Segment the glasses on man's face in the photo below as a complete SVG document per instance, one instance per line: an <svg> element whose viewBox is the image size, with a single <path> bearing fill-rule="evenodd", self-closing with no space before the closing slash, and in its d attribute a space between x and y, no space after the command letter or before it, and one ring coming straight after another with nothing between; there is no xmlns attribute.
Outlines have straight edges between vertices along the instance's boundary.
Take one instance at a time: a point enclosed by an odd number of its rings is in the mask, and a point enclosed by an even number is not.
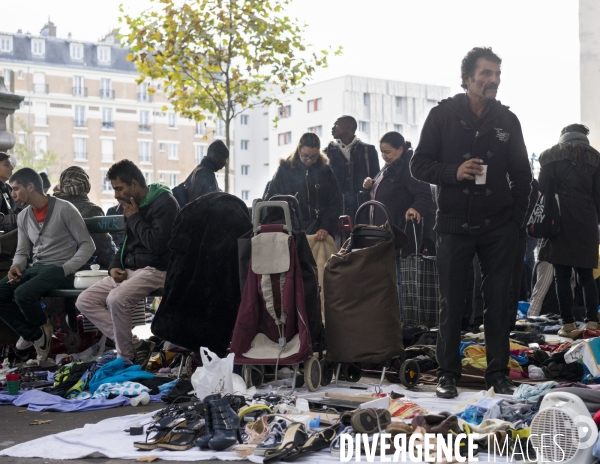
<svg viewBox="0 0 600 464"><path fill-rule="evenodd" d="M304 153L300 153L300 156L302 160L309 161L317 161L317 160L319 157L319 155L308 155Z"/></svg>

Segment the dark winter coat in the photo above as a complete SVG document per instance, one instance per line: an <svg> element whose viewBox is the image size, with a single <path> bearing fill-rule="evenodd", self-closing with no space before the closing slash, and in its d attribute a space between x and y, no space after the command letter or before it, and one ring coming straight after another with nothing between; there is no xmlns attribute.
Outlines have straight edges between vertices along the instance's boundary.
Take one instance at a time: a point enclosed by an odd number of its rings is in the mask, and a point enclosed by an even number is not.
<svg viewBox="0 0 600 464"><path fill-rule="evenodd" d="M408 235L408 242L402 249L402 255L414 254L420 250L415 250L414 232L411 225L405 228L406 222L405 215L408 208L413 208L423 217L433 202L430 185L416 180L410 175L409 162L413 151L408 151L391 164L385 166L377 176L383 176L378 185L373 199L384 204L388 210L393 224ZM377 208L373 208L373 224L382 225L385 221L384 213ZM421 234L421 224L415 224L419 249ZM370 194L373 198L373 188Z"/></svg>
<svg viewBox="0 0 600 464"><path fill-rule="evenodd" d="M124 254L121 248L110 263L109 270L113 268L139 269L149 266L166 272L170 256L170 251L166 245L170 241L172 228L180 208L172 194L165 192L159 196L149 205L139 208L139 212L125 219L126 249ZM124 256L122 264L121 261L122 253Z"/></svg>
<svg viewBox="0 0 600 464"><path fill-rule="evenodd" d="M547 182L556 182L559 186L559 196L561 216L561 229L556 237L542 240L538 260L556 264L584 268L596 268L598 264L598 247L599 243L598 226L600 215L600 153L587 144L575 142L557 144L541 154L539 160L541 167L539 178L540 191L544 192Z"/></svg>
<svg viewBox="0 0 600 464"><path fill-rule="evenodd" d="M8 183L0 182L0 212L4 215L0 223L0 231L6 233L16 229L17 227L17 216L21 210L12 197L12 189Z"/></svg>
<svg viewBox="0 0 600 464"><path fill-rule="evenodd" d="M277 195L295 195L299 201L302 222L304 229L315 220L317 222L306 232L314 234L319 229L325 229L334 238L338 231L337 221L342 211L342 201L339 187L333 172L326 163L327 159L321 155L320 159L308 168L298 159L292 167L292 160L281 160L280 165L271 182L267 194L267 198Z"/></svg>
<svg viewBox="0 0 600 464"><path fill-rule="evenodd" d="M117 250L110 234L106 233L92 233L91 236L96 247L95 253L85 267L87 267L91 264L99 264L104 270L108 267ZM61 194L57 194L56 197L71 203L77 208L83 218L87 218L99 216L105 216L102 208L90 201L87 194L73 195Z"/></svg>
<svg viewBox="0 0 600 464"><path fill-rule="evenodd" d="M441 102L430 111L422 130L419 143L410 164L411 172L416 179L437 185L437 206L436 231L446 233L480 235L496 228L511 220L515 221L519 227L523 225L528 207L532 176L526 148L518 118L498 101L489 101L485 113L478 118L468 107L466 94L459 94ZM472 158L482 159L487 167L486 185L476 185L475 180L456 180L457 169L463 162Z"/></svg>
<svg viewBox="0 0 600 464"><path fill-rule="evenodd" d="M365 178L369 177L374 178L380 170L378 155L375 147L359 140L352 146L350 160L348 160L337 146L332 141L324 150L329 160L329 164L337 180L342 196L343 204L342 206L344 215L349 215L354 221L357 208L365 201L360 200L359 193L363 191L363 183Z"/></svg>
<svg viewBox="0 0 600 464"><path fill-rule="evenodd" d="M185 183L188 193L188 202L191 202L203 195L211 192L220 191L215 174L219 170L212 159L211 157L205 156L200 163L189 176Z"/></svg>
<svg viewBox="0 0 600 464"><path fill-rule="evenodd" d="M241 298L238 257L238 239L252 228L247 206L238 197L222 192L213 192L185 206L175 220L172 237L167 245L172 253L167 272L164 295L151 327L153 333L163 339L197 352L201 346L207 347L221 357L225 357L229 346Z"/></svg>

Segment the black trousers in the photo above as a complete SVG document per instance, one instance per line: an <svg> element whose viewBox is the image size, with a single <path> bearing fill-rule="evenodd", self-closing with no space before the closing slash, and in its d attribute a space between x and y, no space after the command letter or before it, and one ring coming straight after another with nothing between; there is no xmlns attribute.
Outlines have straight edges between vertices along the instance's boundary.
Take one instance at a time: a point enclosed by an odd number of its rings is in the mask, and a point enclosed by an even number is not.
<svg viewBox="0 0 600 464"><path fill-rule="evenodd" d="M512 219L500 227L484 234L475 236L469 235L438 233L437 246L437 264L439 276L440 298L440 327L437 341L438 377L450 376L458 380L461 376L462 367L459 349L461 338L461 327L466 295L469 267L476 254L481 268L484 305L483 319L485 328L487 363L485 378L489 382L499 377L508 375L510 318L512 314L509 308L509 294L518 235L518 226Z"/></svg>
<svg viewBox="0 0 600 464"><path fill-rule="evenodd" d="M527 241L527 236L520 237L520 235L517 240L517 244L512 273L511 286L509 305L511 311L510 327L510 331L514 330L516 323L516 318L521 291L521 287L525 265L525 256Z"/></svg>
<svg viewBox="0 0 600 464"><path fill-rule="evenodd" d="M575 319L573 315L573 295L570 282L573 267L554 264L554 276L557 296L559 304L560 312L563 324L574 323ZM585 322L598 322L598 311L599 299L597 287L593 277L593 270L585 268L574 268L578 281L581 285L583 290L583 295L586 308L586 313Z"/></svg>

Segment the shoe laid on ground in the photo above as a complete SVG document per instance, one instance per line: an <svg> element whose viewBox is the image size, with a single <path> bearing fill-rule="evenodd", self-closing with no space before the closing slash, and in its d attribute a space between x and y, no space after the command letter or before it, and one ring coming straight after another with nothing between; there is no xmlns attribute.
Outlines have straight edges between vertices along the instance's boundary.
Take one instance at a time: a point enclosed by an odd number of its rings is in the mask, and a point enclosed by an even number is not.
<svg viewBox="0 0 600 464"><path fill-rule="evenodd" d="M457 397L458 395L456 384L456 380L452 377L446 376L440 378L438 384L436 388L436 396L440 398L448 399Z"/></svg>
<svg viewBox="0 0 600 464"><path fill-rule="evenodd" d="M354 438L357 432L350 426L344 426L342 423L340 426L339 432L337 436L333 441L330 447L331 456L340 459L340 438L341 434L348 434ZM345 446L348 447L348 441L346 441ZM348 455L348 451L346 451L346 456ZM351 441L354 442L354 440Z"/></svg>
<svg viewBox="0 0 600 464"><path fill-rule="evenodd" d="M52 335L53 329L50 324L45 324L40 327L42 334L40 338L33 343L37 354L37 361L43 361L47 359L50 350L52 339Z"/></svg>
<svg viewBox="0 0 600 464"><path fill-rule="evenodd" d="M371 434L377 432L383 433L386 427L391 423L391 417L390 412L386 409L381 409L369 408L367 409L361 409L357 411L352 415L351 424L354 430L359 433L364 433Z"/></svg>
<svg viewBox="0 0 600 464"><path fill-rule="evenodd" d="M572 338L572 332L576 330L577 329L577 325L573 321L573 323L564 324L560 330L558 331L558 335L562 337Z"/></svg>
<svg viewBox="0 0 600 464"><path fill-rule="evenodd" d="M17 350L25 350L33 346L33 342L25 340L23 337L19 337L19 338L15 346Z"/></svg>
<svg viewBox="0 0 600 464"><path fill-rule="evenodd" d="M486 382L487 387L488 389L493 387L495 393L500 394L505 394L512 395L516 389L516 387L508 377L503 376L495 379L490 382Z"/></svg>
<svg viewBox="0 0 600 464"><path fill-rule="evenodd" d="M271 450L277 448L281 445L285 431L287 427L285 420L279 420L271 423L267 438L261 443L255 449L253 454L257 456L264 456L267 450Z"/></svg>
<svg viewBox="0 0 600 464"><path fill-rule="evenodd" d="M134 355L133 363L138 364L144 369L145 369L152 354L155 344L154 342L147 340L142 340L139 346L135 348Z"/></svg>

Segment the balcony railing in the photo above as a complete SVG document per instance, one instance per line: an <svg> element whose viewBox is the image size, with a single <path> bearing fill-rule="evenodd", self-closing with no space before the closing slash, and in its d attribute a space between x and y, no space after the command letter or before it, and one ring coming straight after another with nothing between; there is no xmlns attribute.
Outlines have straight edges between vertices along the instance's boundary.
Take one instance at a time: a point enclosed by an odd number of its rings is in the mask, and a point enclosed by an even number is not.
<svg viewBox="0 0 600 464"><path fill-rule="evenodd" d="M38 126L47 126L48 124L48 119L45 117L35 117L35 125Z"/></svg>
<svg viewBox="0 0 600 464"><path fill-rule="evenodd" d="M48 94L49 92L49 88L48 84L34 83L33 86L33 92L37 94Z"/></svg>
<svg viewBox="0 0 600 464"><path fill-rule="evenodd" d="M149 103L153 102L153 96L148 93L138 92L137 97L138 95L138 102L149 102Z"/></svg>
<svg viewBox="0 0 600 464"><path fill-rule="evenodd" d="M74 126L77 127L86 127L86 121L79 120L75 120L74 122Z"/></svg>
<svg viewBox="0 0 600 464"><path fill-rule="evenodd" d="M114 122L102 122L102 129L110 130L114 130Z"/></svg>
<svg viewBox="0 0 600 464"><path fill-rule="evenodd" d="M115 91L110 89L100 89L100 98L103 99L107 99L114 100L115 98Z"/></svg>
<svg viewBox="0 0 600 464"><path fill-rule="evenodd" d="M148 124L139 124L139 131L142 132L150 132L151 130L151 126Z"/></svg>
<svg viewBox="0 0 600 464"><path fill-rule="evenodd" d="M87 153L85 152L81 152L75 151L74 155L74 159L77 160L87 160Z"/></svg>
<svg viewBox="0 0 600 464"><path fill-rule="evenodd" d="M73 96L86 97L88 96L88 91L87 87L73 87L72 90Z"/></svg>

